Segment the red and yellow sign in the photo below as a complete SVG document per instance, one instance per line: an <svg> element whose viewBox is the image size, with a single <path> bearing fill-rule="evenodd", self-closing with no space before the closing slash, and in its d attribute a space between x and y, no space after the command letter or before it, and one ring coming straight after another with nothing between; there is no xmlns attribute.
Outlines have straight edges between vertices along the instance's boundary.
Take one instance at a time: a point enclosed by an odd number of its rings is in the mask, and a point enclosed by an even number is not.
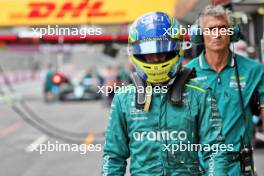
<svg viewBox="0 0 264 176"><path fill-rule="evenodd" d="M19 26L52 25L68 25L91 24L107 24L124 23L131 22L139 16L147 12L156 11L162 11L171 14L173 13L173 7L176 0L73 0L5 0L0 0L0 26Z"/></svg>

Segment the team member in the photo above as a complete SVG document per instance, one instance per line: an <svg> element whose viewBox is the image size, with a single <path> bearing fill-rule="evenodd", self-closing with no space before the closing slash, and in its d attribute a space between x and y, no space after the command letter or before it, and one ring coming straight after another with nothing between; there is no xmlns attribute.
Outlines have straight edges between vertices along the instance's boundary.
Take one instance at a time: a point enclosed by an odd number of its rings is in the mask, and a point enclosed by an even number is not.
<svg viewBox="0 0 264 176"><path fill-rule="evenodd" d="M228 175L232 176L247 175L253 175L254 171L251 146L250 144L252 136L252 113L255 109L260 108L263 116L264 108L264 67L256 61L233 53L229 49L230 43L239 40L239 28L232 24L232 20L230 11L226 10L221 6L216 6L208 5L203 11L199 19L199 24L200 28L192 28L192 34L191 38L194 43L204 43L205 49L200 56L192 60L186 67L195 68L197 72L197 76L196 81L205 83L212 88L213 93L216 97L219 111L223 119L223 132L225 136L227 144L233 144L234 150L233 152L228 153L229 166ZM258 95L260 102L259 106L256 102L251 102L253 95ZM203 33L199 33L201 28Z"/></svg>

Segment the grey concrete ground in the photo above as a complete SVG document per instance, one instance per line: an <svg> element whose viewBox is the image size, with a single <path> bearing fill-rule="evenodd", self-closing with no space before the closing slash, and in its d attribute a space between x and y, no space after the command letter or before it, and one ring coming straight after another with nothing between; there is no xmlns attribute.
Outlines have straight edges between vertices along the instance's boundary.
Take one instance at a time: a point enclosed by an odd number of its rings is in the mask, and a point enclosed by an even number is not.
<svg viewBox="0 0 264 176"><path fill-rule="evenodd" d="M95 176L99 175L99 165L101 152L96 151L92 151L85 154L79 154L82 152L58 152L52 151L41 154L35 150L32 151L31 144L46 144L50 143L54 144L58 143L66 145L67 141L59 140L48 136L23 121L17 114L13 112L9 106L0 103L0 159L0 176L56 176L60 175L67 176L86 176L88 175ZM78 133L85 133L90 132L97 133L104 132L107 121L108 108L100 101L87 102L55 103L45 104L42 99L40 82L32 82L30 83L20 84L15 87L18 91L18 92L24 96L27 103L41 118L57 128L71 132ZM90 143L96 141L96 144L103 144L103 140L101 136L94 139L90 139ZM76 141L85 142L85 138L77 138L79 139ZM62 134L60 136L66 136L68 135Z"/></svg>
<svg viewBox="0 0 264 176"><path fill-rule="evenodd" d="M12 111L10 107L2 103L0 98L0 175L3 176L99 176L100 158L101 152L93 151L83 155L78 152L45 152L41 155L33 149L31 144L46 144L50 143L54 144L58 141L61 145L68 142L50 137L34 128L25 122L16 114ZM107 115L109 110L102 101L82 102L60 103L53 103L47 104L43 102L41 91L41 83L37 81L34 82L19 84L15 86L19 93L23 95L27 101L29 106L43 119L59 129L77 133L91 132L96 133L104 132L107 122ZM259 172L259 176L264 176L264 170L263 163L264 161L264 149L255 151L256 164ZM88 135L86 139L84 138L80 139L80 141L93 142L96 144L103 144L103 138L95 136L95 138ZM67 134L61 134L65 136Z"/></svg>

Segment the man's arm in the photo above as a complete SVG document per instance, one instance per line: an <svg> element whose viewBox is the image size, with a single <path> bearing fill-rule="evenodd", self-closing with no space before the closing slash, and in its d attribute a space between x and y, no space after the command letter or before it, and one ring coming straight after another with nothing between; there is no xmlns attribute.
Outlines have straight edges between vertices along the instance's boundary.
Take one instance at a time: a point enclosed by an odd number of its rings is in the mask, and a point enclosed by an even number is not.
<svg viewBox="0 0 264 176"><path fill-rule="evenodd" d="M199 125L200 129L199 134L200 142L203 146L202 157L205 164L206 175L223 176L227 176L227 165L226 150L227 150L223 135L222 134L222 119L218 111L216 100L211 94L209 89L204 96L200 97L202 101L201 100L200 107L200 112L199 117L200 115Z"/></svg>
<svg viewBox="0 0 264 176"><path fill-rule="evenodd" d="M120 101L118 97L118 95L116 95L113 100L111 107L111 110L109 118L108 127L106 133L104 148L102 162L101 171L101 175L104 176L124 176L126 171L126 167L127 163L126 160L129 156L128 140L128 136L126 126L126 121L123 113L121 108Z"/></svg>

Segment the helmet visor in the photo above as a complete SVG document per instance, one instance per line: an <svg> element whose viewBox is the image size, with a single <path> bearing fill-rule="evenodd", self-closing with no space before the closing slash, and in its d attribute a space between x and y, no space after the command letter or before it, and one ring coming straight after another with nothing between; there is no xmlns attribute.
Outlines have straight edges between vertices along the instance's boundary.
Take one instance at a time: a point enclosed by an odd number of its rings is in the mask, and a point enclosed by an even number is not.
<svg viewBox="0 0 264 176"><path fill-rule="evenodd" d="M179 51L181 48L182 47L180 42L179 41L167 39L168 40L144 40L138 41L134 43L129 43L129 54L135 55L142 54L146 54L161 53L175 51Z"/></svg>

